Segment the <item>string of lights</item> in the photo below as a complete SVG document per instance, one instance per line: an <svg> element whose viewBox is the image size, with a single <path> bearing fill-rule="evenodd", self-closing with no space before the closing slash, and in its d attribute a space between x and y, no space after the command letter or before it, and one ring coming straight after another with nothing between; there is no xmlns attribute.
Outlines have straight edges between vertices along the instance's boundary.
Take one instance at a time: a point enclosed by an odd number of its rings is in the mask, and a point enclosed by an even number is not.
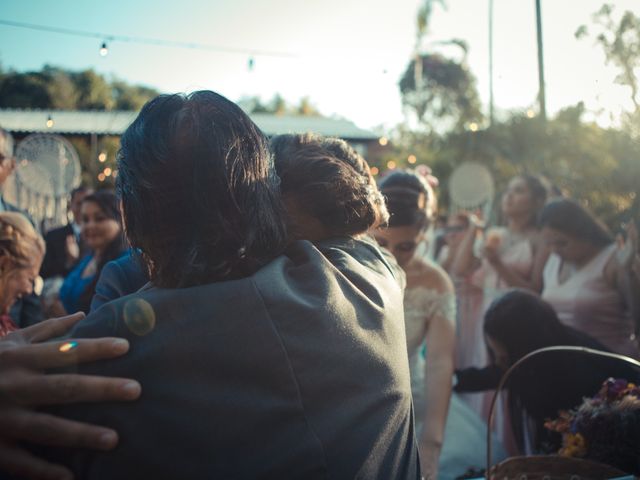
<svg viewBox="0 0 640 480"><path fill-rule="evenodd" d="M103 40L100 47L100 53L103 57L108 54L107 42L122 42L143 44L159 46L212 51L235 54L291 58L295 58L298 55L288 52L284 52L239 48L192 42L187 42L145 37L105 33L95 32L36 24L0 19L0 25L55 33L88 38L98 38Z"/></svg>

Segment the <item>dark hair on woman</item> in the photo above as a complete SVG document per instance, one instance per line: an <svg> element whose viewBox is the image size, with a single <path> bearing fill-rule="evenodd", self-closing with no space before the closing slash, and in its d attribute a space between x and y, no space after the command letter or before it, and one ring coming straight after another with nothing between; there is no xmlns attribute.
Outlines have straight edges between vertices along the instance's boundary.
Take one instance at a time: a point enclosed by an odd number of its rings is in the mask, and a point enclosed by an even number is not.
<svg viewBox="0 0 640 480"><path fill-rule="evenodd" d="M147 103L122 137L119 155L117 187L122 200L127 234L133 248L140 249L148 267L151 281L159 287L180 288L250 275L280 252L286 241L286 227L278 190L279 180L273 168L265 136L239 107L224 97L211 91L199 91L188 95L161 95Z"/></svg>
<svg viewBox="0 0 640 480"><path fill-rule="evenodd" d="M387 222L388 214L382 197L374 181L367 163L356 151L343 140L336 138L327 138L312 134L287 134L274 137L271 142L271 147L277 172L281 180L281 192L282 196L300 206L300 210L316 219L329 236L356 235ZM303 234L304 226L295 224L295 218L290 218L292 223L291 234Z"/></svg>
<svg viewBox="0 0 640 480"><path fill-rule="evenodd" d="M81 311L88 313L90 310L90 306L100 274L105 264L120 257L128 247L123 233L121 216L117 198L115 194L109 190L99 190L92 194L88 195L83 199L82 204L91 203L95 204L106 217L117 222L120 227L120 231L117 236L113 239L105 249L96 266L96 273L93 279L87 286L79 298L79 307Z"/></svg>
<svg viewBox="0 0 640 480"><path fill-rule="evenodd" d="M388 175L379 182L379 188L386 200L387 208L390 214L389 227L406 226L415 226L421 229L426 229L429 225L429 206L432 201L433 192L424 177L412 171L404 171L398 170Z"/></svg>
<svg viewBox="0 0 640 480"><path fill-rule="evenodd" d="M534 209L529 220L529 226L536 226L540 213L549 197L551 189L550 185L547 179L542 176L526 173L522 173L515 176L514 178L521 178L525 183L530 193L534 205Z"/></svg>
<svg viewBox="0 0 640 480"><path fill-rule="evenodd" d="M541 211L538 224L540 228L549 227L598 247L604 247L612 243L614 239L608 228L581 205L573 200L564 198L549 202Z"/></svg>
<svg viewBox="0 0 640 480"><path fill-rule="evenodd" d="M569 341L566 328L560 321L553 307L534 293L519 289L514 289L508 291L494 300L486 311L484 318L484 332L488 335L502 344L506 348L510 361L514 362L531 352L538 349L554 345L565 344Z"/></svg>
<svg viewBox="0 0 640 480"><path fill-rule="evenodd" d="M517 175L524 180L528 187L531 193L532 198L539 203L541 209L548 197L550 192L550 186L548 181L542 176L525 173Z"/></svg>

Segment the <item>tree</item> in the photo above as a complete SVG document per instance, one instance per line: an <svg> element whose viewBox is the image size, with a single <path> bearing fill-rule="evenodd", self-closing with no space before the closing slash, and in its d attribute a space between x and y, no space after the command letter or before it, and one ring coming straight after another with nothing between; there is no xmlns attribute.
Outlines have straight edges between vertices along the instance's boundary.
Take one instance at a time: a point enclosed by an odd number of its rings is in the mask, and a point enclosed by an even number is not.
<svg viewBox="0 0 640 480"><path fill-rule="evenodd" d="M596 44L600 45L605 54L607 62L613 64L619 71L616 82L629 88L629 96L635 110L626 115L626 126L630 128L634 135L640 136L640 17L629 11L625 11L618 22L614 17L614 6L610 4L605 4L592 16L594 24ZM589 29L586 25L581 25L575 33L576 38L582 38L590 36Z"/></svg>
<svg viewBox="0 0 640 480"><path fill-rule="evenodd" d="M411 108L420 122L434 130L437 125L440 130L449 128L462 129L469 122L481 123L482 117L479 98L476 87L475 78L466 66L466 62L446 58L439 54L421 54L416 59L409 62L406 70L399 83L403 104ZM416 75L416 64L420 70Z"/></svg>
<svg viewBox="0 0 640 480"><path fill-rule="evenodd" d="M111 82L92 70L87 70L75 72L66 70L53 66L45 65L40 72L25 72L21 73L12 71L6 72L0 70L0 108L49 109L109 110L113 109L128 110L139 110L145 102L159 94L156 90L145 86L130 85L120 80L115 79Z"/></svg>
<svg viewBox="0 0 640 480"><path fill-rule="evenodd" d="M20 73L11 72L3 76L0 86L0 107L5 108L19 108L38 109L51 108L53 103L48 87L46 76L38 72Z"/></svg>
<svg viewBox="0 0 640 480"><path fill-rule="evenodd" d="M431 130L447 131L452 128L461 129L469 122L480 122L482 118L479 99L475 83L475 78L468 69L466 59L468 47L465 41L453 39L425 44L429 31L429 25L434 6L436 2L446 9L446 2L442 0L425 0L418 11L417 18L416 41L414 56L409 62L399 84L403 105L411 110L420 124ZM459 60L452 59L434 51L434 46L456 46L463 57Z"/></svg>
<svg viewBox="0 0 640 480"><path fill-rule="evenodd" d="M249 113L267 113L279 115L283 115L287 114L291 115L312 116L322 116L315 105L310 101L309 97L303 97L298 104L292 104L287 102L281 94L277 93L267 102L263 101L260 97L254 96L241 98L238 103L243 109Z"/></svg>

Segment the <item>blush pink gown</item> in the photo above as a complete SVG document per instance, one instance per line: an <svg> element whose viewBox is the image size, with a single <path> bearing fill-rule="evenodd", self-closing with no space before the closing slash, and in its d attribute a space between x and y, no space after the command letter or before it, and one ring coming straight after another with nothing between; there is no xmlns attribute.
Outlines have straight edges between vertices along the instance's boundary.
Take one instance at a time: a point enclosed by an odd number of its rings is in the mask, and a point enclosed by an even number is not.
<svg viewBox="0 0 640 480"><path fill-rule="evenodd" d="M599 341L613 352L629 356L636 359L640 358L640 352L633 336L634 326L630 315L626 308L621 294L607 282L604 276L605 267L617 250L615 243L604 248L585 265L578 269L565 282L559 283L559 277L562 261L559 256L552 254L544 267L544 289L541 297L552 305L563 323L587 334Z"/></svg>

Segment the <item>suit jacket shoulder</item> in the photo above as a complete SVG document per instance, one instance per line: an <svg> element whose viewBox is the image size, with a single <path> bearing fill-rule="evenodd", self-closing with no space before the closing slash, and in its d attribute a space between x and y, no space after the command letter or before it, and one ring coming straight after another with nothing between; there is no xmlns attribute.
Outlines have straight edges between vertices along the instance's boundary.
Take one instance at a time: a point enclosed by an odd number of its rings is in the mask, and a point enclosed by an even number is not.
<svg viewBox="0 0 640 480"><path fill-rule="evenodd" d="M95 293L91 303L90 311L94 311L109 301L128 295L137 291L148 282L148 277L135 257L131 254L127 254L117 259L107 263L103 268L95 288Z"/></svg>
<svg viewBox="0 0 640 480"><path fill-rule="evenodd" d="M338 268L309 242L297 242L284 254L249 278L181 289L147 288L103 305L76 326L74 337L123 336L131 342L130 353L118 359L80 366L78 372L136 378L144 387L139 402L61 407L59 412L78 420L114 427L120 434L120 445L111 452L53 452L52 458L68 464L79 478L96 479L117 478L252 478L419 478L402 312L402 293L392 275L381 266L378 273L363 266L354 255L333 253L340 260ZM369 283L377 283L380 291L371 297ZM153 445L154 454L149 456L149 445Z"/></svg>

